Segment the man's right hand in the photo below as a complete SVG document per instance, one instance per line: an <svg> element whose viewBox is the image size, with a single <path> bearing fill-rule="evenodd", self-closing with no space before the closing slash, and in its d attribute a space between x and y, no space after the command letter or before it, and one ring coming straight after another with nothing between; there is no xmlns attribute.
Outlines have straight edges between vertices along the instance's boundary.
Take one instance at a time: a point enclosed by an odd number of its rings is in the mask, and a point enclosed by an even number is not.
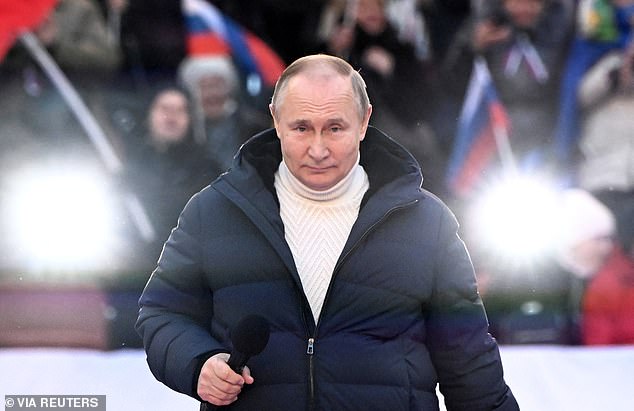
<svg viewBox="0 0 634 411"><path fill-rule="evenodd" d="M254 380L251 376L248 367L245 367L242 375L235 373L228 365L229 354L224 353L220 353L209 358L204 364L202 368L198 379L197 392L200 398L212 404L219 406L228 405L236 401L245 383L252 384Z"/></svg>

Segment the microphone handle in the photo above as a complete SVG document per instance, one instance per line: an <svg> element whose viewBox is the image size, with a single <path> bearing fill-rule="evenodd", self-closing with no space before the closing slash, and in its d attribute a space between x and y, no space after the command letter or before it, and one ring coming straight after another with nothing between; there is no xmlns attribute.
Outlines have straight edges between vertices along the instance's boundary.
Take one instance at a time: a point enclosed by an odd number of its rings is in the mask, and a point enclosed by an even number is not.
<svg viewBox="0 0 634 411"><path fill-rule="evenodd" d="M249 356L245 354L241 353L237 351L231 352L231 354L227 362L231 369L238 374L241 374L249 358Z"/></svg>

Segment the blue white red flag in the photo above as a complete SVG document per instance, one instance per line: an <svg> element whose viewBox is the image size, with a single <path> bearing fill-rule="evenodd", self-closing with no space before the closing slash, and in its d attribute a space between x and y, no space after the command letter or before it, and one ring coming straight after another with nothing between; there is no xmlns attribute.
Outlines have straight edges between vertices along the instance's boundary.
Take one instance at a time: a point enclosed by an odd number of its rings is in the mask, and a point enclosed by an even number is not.
<svg viewBox="0 0 634 411"><path fill-rule="evenodd" d="M223 13L215 6L204 0L182 0L182 8L188 31L187 42L188 54L193 56L198 55L231 55L239 68L249 75L257 74L266 86L273 86L281 74L285 67L283 60L265 43L259 38L242 27Z"/></svg>
<svg viewBox="0 0 634 411"><path fill-rule="evenodd" d="M500 149L500 145L508 147L509 120L506 111L498 97L485 60L477 59L474 64L473 70L459 119L457 134L448 162L447 183L452 193L460 197L468 195L483 177L483 173L493 160Z"/></svg>

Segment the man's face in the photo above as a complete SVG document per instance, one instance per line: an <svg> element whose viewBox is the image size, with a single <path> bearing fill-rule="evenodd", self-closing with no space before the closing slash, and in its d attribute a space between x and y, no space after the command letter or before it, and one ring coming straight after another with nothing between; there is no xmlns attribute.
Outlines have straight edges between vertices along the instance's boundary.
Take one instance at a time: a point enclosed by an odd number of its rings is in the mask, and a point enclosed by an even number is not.
<svg viewBox="0 0 634 411"><path fill-rule="evenodd" d="M202 106L205 116L209 119L217 119L223 117L225 114L225 105L231 98L231 87L227 80L221 76L217 75L209 75L201 78L198 83Z"/></svg>
<svg viewBox="0 0 634 411"><path fill-rule="evenodd" d="M306 186L314 190L322 191L332 188L348 174L357 161L360 142L365 136L371 111L371 106L362 120L353 92L350 79L321 68L318 73L312 72L299 74L289 80L279 106L272 113L277 134L280 139L283 158L291 173Z"/></svg>
<svg viewBox="0 0 634 411"><path fill-rule="evenodd" d="M606 234L587 239L574 246L571 251L575 260L585 268L587 268L588 272L593 274L597 272L605 262L613 248L614 244L612 238L609 234Z"/></svg>
<svg viewBox="0 0 634 411"><path fill-rule="evenodd" d="M384 2L380 0L360 0L356 6L357 16L357 24L363 28L368 34L380 34L386 29L387 20Z"/></svg>
<svg viewBox="0 0 634 411"><path fill-rule="evenodd" d="M185 138L190 122L190 118L188 110L188 101L184 94L177 91L168 90L162 93L156 97L149 114L149 126L153 137L157 142L167 144L177 143Z"/></svg>
<svg viewBox="0 0 634 411"><path fill-rule="evenodd" d="M517 27L526 29L535 26L541 15L544 10L544 0L504 0L504 6L511 19Z"/></svg>

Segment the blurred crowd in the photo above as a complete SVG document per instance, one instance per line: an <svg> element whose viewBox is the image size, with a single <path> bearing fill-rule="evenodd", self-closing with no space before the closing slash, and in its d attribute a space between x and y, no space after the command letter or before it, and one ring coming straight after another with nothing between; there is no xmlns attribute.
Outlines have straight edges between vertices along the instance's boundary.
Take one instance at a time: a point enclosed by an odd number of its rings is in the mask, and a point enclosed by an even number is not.
<svg viewBox="0 0 634 411"><path fill-rule="evenodd" d="M258 1L206 0L269 45L286 64L305 54L326 53L346 58L365 78L373 107L371 123L405 146L420 163L424 177L423 186L448 202L462 223L463 236L471 250L493 334L503 344L634 344L634 40L634 0L262 0ZM179 0L60 0L53 12L33 32L94 114L123 165L115 182L138 197L156 231L153 242L141 239L129 265L142 273L144 283L187 199L231 166L232 156L249 137L271 126L267 103L272 91L267 85L253 88L231 55L190 55L187 48L188 33ZM536 261L520 264L500 258L482 245L467 212L477 192L471 197L458 196L447 186L445 176L474 65L477 59L485 61L511 126L507 138L520 170L549 178L559 187L555 225L543 229L543 241L558 238L557 247ZM18 41L0 64L0 166L4 172L18 163L52 153L64 159L76 154L100 162L86 134L56 86L25 47Z"/></svg>

